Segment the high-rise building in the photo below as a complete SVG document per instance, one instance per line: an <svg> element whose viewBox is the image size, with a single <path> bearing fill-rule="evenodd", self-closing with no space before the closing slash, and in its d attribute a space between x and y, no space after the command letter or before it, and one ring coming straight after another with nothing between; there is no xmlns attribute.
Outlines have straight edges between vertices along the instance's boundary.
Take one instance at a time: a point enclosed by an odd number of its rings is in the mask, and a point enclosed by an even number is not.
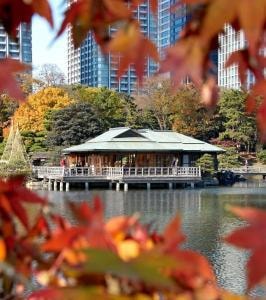
<svg viewBox="0 0 266 300"><path fill-rule="evenodd" d="M136 88L137 78L134 68L130 67L122 77L117 81L117 66L114 61L114 57L110 54L104 55L101 53L100 49L95 40L92 33L90 32L80 48L76 49L75 50L72 42L71 30L69 27L68 32L68 84L79 83L84 84L89 86L100 87L104 86L121 92L130 93L134 92ZM140 5L135 12L135 17L139 20L142 33L157 44L157 24L151 12L150 1L148 1ZM156 72L158 67L156 63L149 59L145 67L145 73L144 75L148 77ZM110 28L111 34L115 32L115 28Z"/></svg>
<svg viewBox="0 0 266 300"><path fill-rule="evenodd" d="M243 32L236 32L230 25L225 26L224 34L221 34L219 38L220 46L218 53L218 85L221 87L237 89L241 88L241 83L238 74L238 65L233 65L225 69L225 64L230 55L234 52L238 50L246 48L246 41ZM250 87L254 82L254 76L248 71L246 81L246 88L250 88Z"/></svg>
<svg viewBox="0 0 266 300"><path fill-rule="evenodd" d="M31 25L29 25L22 23L17 29L17 36L16 40L11 38L5 31L2 25L0 25L0 58L4 58L9 57L13 59L15 59L25 63L30 64L32 63L32 38Z"/></svg>
<svg viewBox="0 0 266 300"><path fill-rule="evenodd" d="M131 66L118 82L117 78L117 65L114 64L114 58L110 55L102 55L99 47L95 41L91 32L87 37L79 49L74 49L72 41L72 36L71 29L68 28L68 84L82 83L89 86L100 87L104 86L121 92L130 93L134 92L136 89L137 78L134 70ZM186 5L180 3L180 0L158 0L158 14L155 18L151 11L150 0L147 0L137 8L135 12L135 17L139 20L142 33L153 41L157 46L161 57L164 57L164 50L175 43L178 39L182 30L189 19L189 13ZM144 75L148 77L154 74L158 70L158 65L149 59L147 62ZM217 52L212 52L212 61L217 67ZM110 28L112 34L116 29ZM172 7L176 7L179 9L173 10ZM70 4L73 0L69 0Z"/></svg>
<svg viewBox="0 0 266 300"><path fill-rule="evenodd" d="M164 53L164 49L175 43L178 39L182 30L186 24L189 18L186 5L182 4L178 4L179 0L159 0L158 13L158 48L162 57ZM178 5L178 10L173 8Z"/></svg>

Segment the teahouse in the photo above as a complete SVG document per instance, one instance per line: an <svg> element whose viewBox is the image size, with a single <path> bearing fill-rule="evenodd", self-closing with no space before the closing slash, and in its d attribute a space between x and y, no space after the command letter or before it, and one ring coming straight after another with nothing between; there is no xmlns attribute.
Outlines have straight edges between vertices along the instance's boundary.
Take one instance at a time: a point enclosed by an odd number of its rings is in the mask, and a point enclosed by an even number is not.
<svg viewBox="0 0 266 300"><path fill-rule="evenodd" d="M224 150L218 147L173 131L162 131L147 129L133 129L126 127L121 128L113 128L106 132L82 144L70 147L63 150L67 158L67 166L82 166L99 168L108 167L174 167L178 166L187 167L194 166L196 161L202 154L207 153L211 154L216 159L218 153L224 152Z"/></svg>

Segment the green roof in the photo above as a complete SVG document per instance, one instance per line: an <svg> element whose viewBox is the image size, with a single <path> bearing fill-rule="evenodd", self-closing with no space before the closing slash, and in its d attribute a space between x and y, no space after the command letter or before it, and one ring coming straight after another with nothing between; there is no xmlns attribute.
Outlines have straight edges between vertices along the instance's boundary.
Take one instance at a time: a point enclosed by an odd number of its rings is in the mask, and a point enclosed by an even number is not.
<svg viewBox="0 0 266 300"><path fill-rule="evenodd" d="M114 151L123 152L123 151L130 152L166 152L171 151L204 152L209 152L220 153L225 151L223 149L205 142L171 131L160 131L148 129L139 129L137 130L126 127L121 128L113 128L106 132L82 144L70 147L63 150L64 153L93 152L116 152Z"/></svg>

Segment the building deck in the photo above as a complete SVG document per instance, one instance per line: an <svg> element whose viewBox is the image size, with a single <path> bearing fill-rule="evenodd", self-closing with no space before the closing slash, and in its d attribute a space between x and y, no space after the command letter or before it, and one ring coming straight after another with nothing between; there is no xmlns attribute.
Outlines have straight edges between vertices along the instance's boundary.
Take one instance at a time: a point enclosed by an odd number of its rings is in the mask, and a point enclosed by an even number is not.
<svg viewBox="0 0 266 300"><path fill-rule="evenodd" d="M53 184L55 189L57 189L57 183L60 182L60 190L63 190L65 183L67 191L69 188L69 184L72 183L80 182L84 183L86 188L88 188L90 183L100 182L105 183L117 183L116 189L120 190L120 184L124 184L124 189L128 190L128 184L134 184L143 183L147 184L147 189L153 183L168 183L170 188L171 184L180 183L188 183L193 185L197 182L201 181L201 170L197 167L105 167L101 168L87 167L77 167L73 168L61 167L34 167L33 172L36 178L48 181L48 187Z"/></svg>

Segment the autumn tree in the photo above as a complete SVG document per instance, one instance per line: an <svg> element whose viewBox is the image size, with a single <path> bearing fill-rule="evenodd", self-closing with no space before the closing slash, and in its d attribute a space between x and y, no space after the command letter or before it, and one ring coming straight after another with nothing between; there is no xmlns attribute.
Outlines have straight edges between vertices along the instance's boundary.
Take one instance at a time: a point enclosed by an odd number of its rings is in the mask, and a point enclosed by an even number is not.
<svg viewBox="0 0 266 300"><path fill-rule="evenodd" d="M4 126L8 124L5 123L9 123L10 119L14 113L17 108L18 108L18 104L15 100L11 98L6 94L1 94L0 97L0 126L2 130Z"/></svg>
<svg viewBox="0 0 266 300"><path fill-rule="evenodd" d="M217 108L214 112L209 112L206 108L200 101L200 94L198 90L193 85L189 84L190 85L184 85L177 90L174 96L172 106L172 118L171 116L173 130L206 141L208 141L212 138L218 137L219 133L222 128L222 119L218 113Z"/></svg>
<svg viewBox="0 0 266 300"><path fill-rule="evenodd" d="M44 126L43 124L45 115L48 111L62 108L70 104L71 100L68 95L63 89L56 87L47 87L34 94L30 95L27 100L27 102L21 104L14 114L14 121L18 124L21 131L29 131L38 132L44 130Z"/></svg>
<svg viewBox="0 0 266 300"><path fill-rule="evenodd" d="M173 109L173 101L174 97L172 92L170 80L162 77L153 78L147 79L144 85L139 94L135 96L137 106L144 111L152 113L156 119L160 130L164 130L171 129L172 126L171 122L171 118Z"/></svg>

